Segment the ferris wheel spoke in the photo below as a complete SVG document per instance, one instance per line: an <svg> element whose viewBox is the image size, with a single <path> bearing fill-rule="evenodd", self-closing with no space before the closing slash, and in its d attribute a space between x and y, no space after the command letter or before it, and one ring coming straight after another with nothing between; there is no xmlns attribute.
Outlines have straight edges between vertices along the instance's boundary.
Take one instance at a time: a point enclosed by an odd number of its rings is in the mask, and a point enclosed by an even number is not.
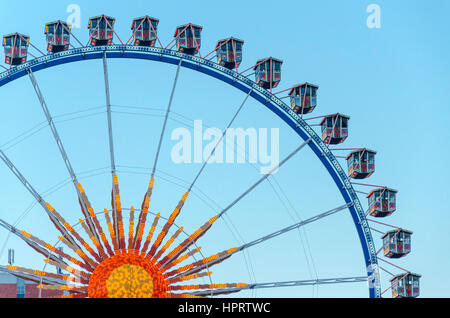
<svg viewBox="0 0 450 318"><path fill-rule="evenodd" d="M211 158L214 154L216 150L216 149L222 141L227 131L231 126L238 115L242 109L249 97L253 91L253 89L250 89L248 93L245 97L243 101L235 113L231 120L227 126L223 131L222 135L212 150L210 154L203 164L201 168L192 182L188 189L189 193L193 187Z"/></svg>
<svg viewBox="0 0 450 318"><path fill-rule="evenodd" d="M310 143L312 139L310 138L309 138L292 152L275 167L261 178L254 184L230 204L219 213L218 216L219 218L223 216L223 215L243 198L252 191L261 183L265 180L275 171L276 171L282 166L297 153L305 146Z"/></svg>
<svg viewBox="0 0 450 318"><path fill-rule="evenodd" d="M62 284L75 283L86 285L88 284L89 280L78 276L78 277L68 275L58 274L53 273L46 271L40 271L24 267L21 267L13 265L4 266L14 274L19 276L24 274L28 274L40 279L41 278L48 278L57 280L57 284Z"/></svg>
<svg viewBox="0 0 450 318"><path fill-rule="evenodd" d="M288 232L319 220L336 213L350 207L354 204L352 203L348 204L345 204L336 208L327 211L310 218L269 234L251 242L244 244L237 248L233 248L203 259L203 260L190 264L167 273L168 276L176 275L176 277L190 275L198 272L206 268L220 263L229 258L233 255L246 249L250 247L255 246L261 243Z"/></svg>
<svg viewBox="0 0 450 318"><path fill-rule="evenodd" d="M198 296L216 295L232 293L239 292L244 290L255 289L271 288L290 287L301 286L322 285L337 284L348 283L352 283L367 282L368 280L367 276L361 276L359 277L331 278L322 279L290 281L263 283L248 284L248 285L236 288L228 289L205 290L203 291L194 292L191 294Z"/></svg>
<svg viewBox="0 0 450 318"><path fill-rule="evenodd" d="M345 204L336 208L327 211L305 220L294 224L277 231L253 241L245 244L240 247L236 252L241 251L250 247L254 246L278 236L291 231L299 228L307 224L309 224L329 216L348 208L353 204Z"/></svg>
<svg viewBox="0 0 450 318"><path fill-rule="evenodd" d="M71 178L75 188L82 210L87 222L87 225L92 233L93 233L95 238L100 241L98 234L93 221L89 213L88 212L88 208L85 203L80 192L79 187L79 183L60 137L43 95L34 74L30 68L27 68L27 72L31 81L44 113L50 128L63 160ZM100 244L98 247L100 253L104 252L103 248Z"/></svg>
<svg viewBox="0 0 450 318"><path fill-rule="evenodd" d="M16 228L12 225L1 219L0 220L0 226L4 228L11 233L17 236L18 237L30 246L35 250L49 259L56 262L60 262L65 265L67 265L67 263L59 259L55 254L51 253L49 255L49 251L45 248L42 247L38 244L29 238L22 234L20 230Z"/></svg>
<svg viewBox="0 0 450 318"><path fill-rule="evenodd" d="M67 261L72 263L88 271L91 271L95 268L92 268L90 263L85 261L86 255L80 248L76 249L80 258L83 259L82 261L69 255L61 250L24 231L19 230L13 226L4 221L0 219L0 225L9 231L17 236L38 252L43 255L48 259L53 261L60 262L67 265ZM65 240L65 238L59 238Z"/></svg>
<svg viewBox="0 0 450 318"><path fill-rule="evenodd" d="M2 150L0 150L0 158L7 166L11 171L19 180L24 186L32 195L41 206L54 224L61 233L65 237L74 245L78 247L79 246L65 228L58 220L55 216L50 210L47 206L45 201L42 197L34 188L10 160Z"/></svg>
<svg viewBox="0 0 450 318"><path fill-rule="evenodd" d="M114 152L114 146L112 129L111 106L110 95L109 78L107 61L106 56L106 52L104 52L103 57L104 80L105 84L105 92L107 112L108 130L109 143L110 155L110 159L111 171L113 175L115 174L116 170Z"/></svg>
<svg viewBox="0 0 450 318"><path fill-rule="evenodd" d="M58 285L62 284L67 283L67 282L61 279L53 277L44 277L37 275L34 274L30 272L26 273L19 272L15 270L8 268L8 266L0 266L0 272L4 272L21 278L30 281L38 283L43 283L50 286L51 285Z"/></svg>
<svg viewBox="0 0 450 318"><path fill-rule="evenodd" d="M156 153L153 167L151 175L152 180L155 174L161 147L165 132L168 119L171 108L172 103L178 80L181 66L183 60L181 58L178 64L175 77L172 88L171 94L169 100L168 107L167 107L164 121Z"/></svg>
<svg viewBox="0 0 450 318"><path fill-rule="evenodd" d="M142 204L141 212L138 219L138 224L136 230L135 243L134 249L139 248L141 243L144 228L151 196L153 190L154 178L158 162L160 152L165 133L166 128L172 104L176 88L183 59L180 58L177 68L165 116L159 140L156 152L149 185ZM152 246L149 254L151 258L159 247L162 241L178 215L180 213L189 192L186 192L180 200L177 206L164 226L163 231L159 234L157 239Z"/></svg>

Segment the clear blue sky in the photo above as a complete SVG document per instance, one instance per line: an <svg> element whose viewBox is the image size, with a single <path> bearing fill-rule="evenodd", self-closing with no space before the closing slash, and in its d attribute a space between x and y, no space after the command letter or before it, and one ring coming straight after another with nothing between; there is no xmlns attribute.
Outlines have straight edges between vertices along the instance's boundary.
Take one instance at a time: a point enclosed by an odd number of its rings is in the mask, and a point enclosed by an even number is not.
<svg viewBox="0 0 450 318"><path fill-rule="evenodd" d="M87 24L90 16L105 14L117 17L116 30L123 40L128 40L132 18L148 14L160 19L158 33L164 44L171 40L176 26L189 22L203 25L202 53L211 51L217 40L232 36L245 40L243 67L253 65L257 59L272 56L283 59L281 90L304 81L319 84L319 104L312 116L341 112L350 115L350 135L344 147L368 147L377 151L376 172L367 182L398 188L398 211L384 221L413 231L413 253L394 263L423 275L421 282L422 297L449 297L447 275L441 275L450 264L447 248L450 240L448 149L450 134L448 127L450 92L450 45L448 17L450 6L448 1L271 1L185 2L114 2L71 0L18 2L6 0L0 3L0 34L20 32L31 36L32 43L44 50L44 26L46 22L67 18L66 7L73 3L80 5L82 27L73 31L84 44L88 41ZM319 278L357 276L366 274L360 246L348 211L307 226L304 231L291 233L249 250L250 272L241 254L214 269L214 281L266 282L315 278L315 271ZM53 116L92 109L87 112L59 118L58 128L73 164L97 212L108 206L111 180L107 169L93 171L101 174L85 178L90 170L109 167L106 131L105 102L101 61L89 61L42 71L36 74ZM298 217L306 218L342 204L343 200L324 169L308 149L301 152L276 174L272 182L277 192L267 182L227 213L238 233L229 229L222 220L200 243L206 255L246 242L293 223ZM146 112L149 116L113 113L114 132L123 206L140 205L148 180L145 170L123 166L151 168L164 112L175 72L174 66L142 61L110 60L111 96L113 105L157 108ZM214 80L187 70L182 70L159 166L162 178L156 180L151 209L168 217L186 188L173 183L184 185L192 179L200 165L176 165L170 162L170 132L177 127L191 127L193 119L202 119L205 125L221 128L225 126L244 97L241 93ZM41 193L67 179L67 173L47 127L10 148L5 143L45 120L29 80L24 78L1 88L1 106L0 145ZM211 165L199 181L198 188L188 201L178 221L189 233L216 213L260 177L253 165L239 165ZM280 127L281 157L287 155L301 141L282 121L254 101L249 101L234 127ZM4 165L0 166L2 185L0 189L0 217L13 224L33 201ZM367 297L366 284L319 286L318 291L308 287L260 290L256 296L330 297L341 296ZM57 235L41 208L35 207L21 219L18 226L54 243ZM80 216L72 185L66 185L45 197L74 224ZM42 266L41 257L11 236L6 246L15 248L17 265ZM381 29L370 29L366 26L367 6L374 3L381 7ZM388 286L389 275L382 273L383 290ZM377 247L381 246L380 234L373 232ZM5 242L8 234L0 230L0 242ZM131 112L139 110L115 107L116 111ZM276 193L284 193L290 200L279 199ZM7 262L6 251L0 257L2 265ZM386 269L394 273L400 271L387 265ZM367 206L366 198L361 194L362 205ZM373 225L384 232L390 228ZM85 114L91 116L64 121Z"/></svg>

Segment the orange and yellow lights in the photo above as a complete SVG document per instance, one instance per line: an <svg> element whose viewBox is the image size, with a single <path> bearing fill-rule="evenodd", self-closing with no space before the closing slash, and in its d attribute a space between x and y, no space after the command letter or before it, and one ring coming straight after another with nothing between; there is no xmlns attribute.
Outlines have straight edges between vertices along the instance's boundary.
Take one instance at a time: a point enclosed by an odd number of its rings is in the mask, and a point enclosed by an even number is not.
<svg viewBox="0 0 450 318"><path fill-rule="evenodd" d="M152 297L157 298L162 297L166 294L167 288L167 282L165 281L161 272L153 263L138 255L131 253L125 253L116 255L105 260L95 269L89 281L89 285L88 296L92 298L138 297Z"/></svg>
<svg viewBox="0 0 450 318"><path fill-rule="evenodd" d="M109 233L109 238L103 231L99 220L94 212L82 186L78 184L81 208L85 219L79 219L80 225L93 244L88 243L48 202L45 207L52 216L51 220L61 233L59 240L70 249L70 255L45 242L25 231L21 231L22 238L46 257L45 262L68 272L63 275L9 265L5 267L17 276L43 282L38 287L45 290L65 291L64 298L117 298L121 297L132 298L194 298L234 292L248 285L242 284L198 284L182 285L186 282L210 276L212 272L203 270L223 261L239 250L230 249L186 265L182 263L200 251L201 247L191 250L187 250L210 229L218 217L213 217L175 247L171 246L183 232L183 227L178 227L169 238L165 239L183 207L189 193L184 194L159 233L155 234L158 223L161 217L160 213L156 213L142 248L140 247L145 229L154 179L150 180L148 189L144 197L138 219L135 226L135 208L131 207L128 227L127 244L125 244L125 233L123 221L118 178L114 175L111 201L112 213L105 209L104 214ZM168 271L180 263L181 267ZM112 241L113 251L109 245ZM150 245L150 251L146 253ZM108 256L104 248L108 251Z"/></svg>
<svg viewBox="0 0 450 318"><path fill-rule="evenodd" d="M145 270L141 267L134 265L126 264L117 268L111 273L106 282L106 287L109 298L152 298L154 289L152 276ZM123 280L126 280L126 284L123 284Z"/></svg>

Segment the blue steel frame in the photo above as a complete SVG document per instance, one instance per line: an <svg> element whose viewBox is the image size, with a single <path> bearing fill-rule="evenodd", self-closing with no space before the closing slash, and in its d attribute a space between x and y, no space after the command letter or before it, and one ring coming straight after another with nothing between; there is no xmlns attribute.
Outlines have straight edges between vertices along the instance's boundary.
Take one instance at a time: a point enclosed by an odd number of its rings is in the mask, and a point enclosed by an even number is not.
<svg viewBox="0 0 450 318"><path fill-rule="evenodd" d="M22 65L17 66L0 74L0 87L10 82L27 75L27 67L34 72L61 64L94 59L102 59L105 51L107 58L123 58L152 60L177 65L182 58L181 66L197 71L218 79L242 91L247 94L252 90L251 96L273 112L284 121L305 141L311 138L310 147L328 171L349 207L350 212L360 240L367 269L369 288L369 297L374 298L381 298L381 289L376 251L369 226L362 206L354 190L346 173L328 147L309 125L294 112L285 103L265 89L261 88L253 81L231 70L225 68L215 63L196 56L189 55L166 49L153 47L143 47L128 45L112 45L108 46L75 48L71 50L36 58Z"/></svg>

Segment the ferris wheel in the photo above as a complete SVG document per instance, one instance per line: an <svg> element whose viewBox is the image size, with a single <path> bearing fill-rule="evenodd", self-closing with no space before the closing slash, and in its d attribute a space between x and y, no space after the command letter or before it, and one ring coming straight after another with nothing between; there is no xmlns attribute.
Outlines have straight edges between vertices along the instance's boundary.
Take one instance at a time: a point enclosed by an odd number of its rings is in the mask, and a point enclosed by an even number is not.
<svg viewBox="0 0 450 318"><path fill-rule="evenodd" d="M419 297L419 275L396 265L390 260L406 256L411 252L411 231L379 221L395 212L397 190L388 187L354 182L359 179L366 179L374 173L376 151L365 148L335 148L349 136L349 116L339 113L320 116L308 117L318 106L318 86L307 82L274 92L281 80L282 60L271 57L261 59L241 72L244 40L232 37L218 41L216 46L208 55L200 53L203 27L190 23L176 27L173 40L164 46L157 34L159 20L148 15L132 20L130 39L124 43L114 29L116 18L100 15L88 20L89 40L85 46L73 33L70 25L63 21L57 21L46 24L45 29L47 54L40 50L27 35L13 33L3 37L6 66L0 65L4 70L0 75L0 87L23 77L30 79L79 201L82 217L78 225L68 224L63 213L46 201L1 148L0 158L40 205L60 235L58 244L49 244L31 233L0 219L1 227L22 240L45 257L45 262L59 269L57 274L13 265L1 266L0 270L24 279L38 283L44 295L72 298L141 297L167 298L220 296L265 288L277 288L326 284L367 283L370 297L380 298L390 289L393 297ZM259 178L213 217L206 220L193 233L187 233L176 222L197 181L205 173L209 158L205 161L187 184L186 190L171 213L152 213L151 202L153 189L158 186L158 165L180 72L183 67L215 79L244 93L245 97L223 130L222 139L251 97L287 124L298 136L298 146L271 171ZM95 211L73 167L35 75L38 71L60 65L98 59L103 63L111 181L111 206L103 211ZM175 65L176 70L167 107L164 114L152 167L149 172L149 182L140 208L122 207L119 189L119 175L115 155L108 64L110 59L137 59ZM226 262L235 255L260 244L336 214L346 210L351 216L362 249L367 275L362 276L267 282L235 282L213 283L210 276L214 266ZM309 148L326 171L342 196L343 204L238 246L229 248L210 255L203 255L200 244L226 214L269 178L273 171L280 169L300 151ZM387 288L382 289L380 279L381 269L392 276ZM367 195L368 209L364 208L359 199L358 192ZM373 231L382 233L382 239L379 243L373 239ZM379 231L371 225L391 227L390 231ZM384 268L384 264L394 267L398 275ZM338 159L345 159L348 167L345 171ZM36 56L29 52L32 48L43 56ZM199 284L198 279L208 279L209 283ZM370 192L361 191L359 187L370 187ZM319 133L314 130L315 125L321 128ZM116 37L121 44L112 43ZM70 42L74 38L79 47ZM209 156L214 155L215 146Z"/></svg>

